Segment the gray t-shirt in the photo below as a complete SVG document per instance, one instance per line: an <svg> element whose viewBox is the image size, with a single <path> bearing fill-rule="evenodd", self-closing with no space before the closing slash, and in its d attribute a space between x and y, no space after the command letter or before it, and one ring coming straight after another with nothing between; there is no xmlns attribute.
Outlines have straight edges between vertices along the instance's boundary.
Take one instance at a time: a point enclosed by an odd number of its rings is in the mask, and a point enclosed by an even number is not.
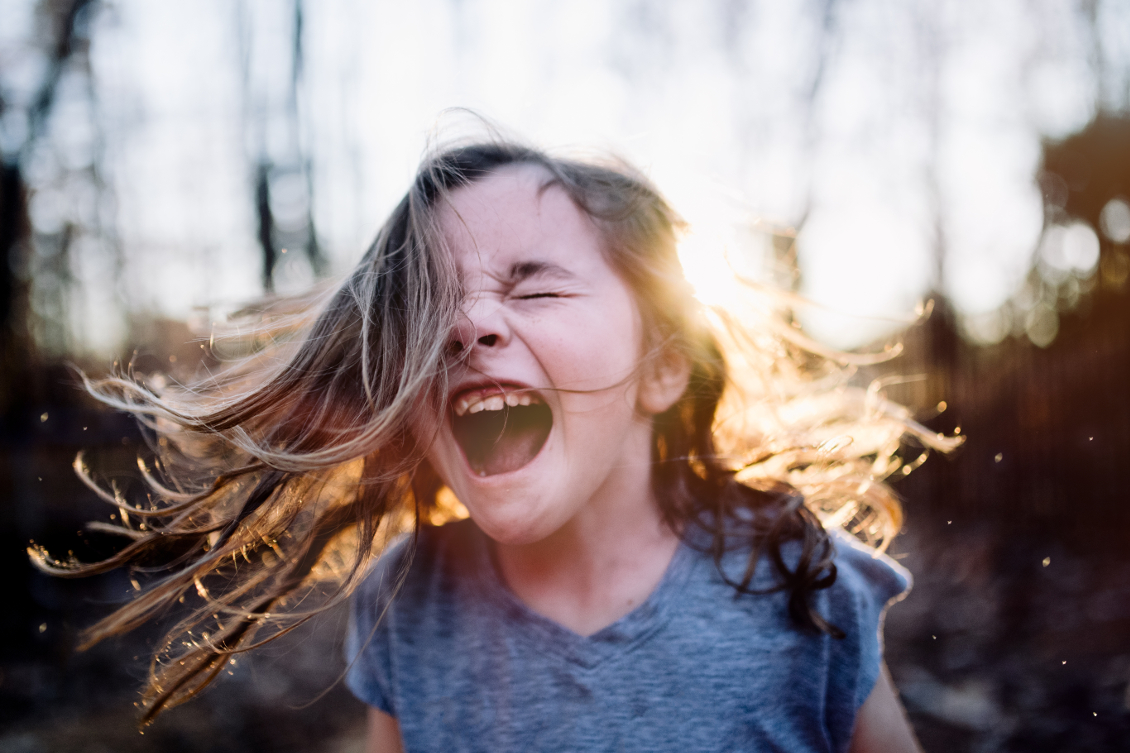
<svg viewBox="0 0 1130 753"><path fill-rule="evenodd" d="M502 583L490 557L487 539L470 520L421 530L417 551L409 564L407 540L384 555L353 598L346 657L352 663L346 683L361 700L397 718L407 751L846 751L856 714L877 680L881 659L880 627L885 606L909 588L909 573L892 561L864 548L844 533L835 535L838 576L833 587L817 592L815 603L821 615L847 634L842 640L797 628L788 615L787 593L740 595L722 580L711 557L682 542L655 592L633 612L589 637L580 636L529 609ZM729 553L722 564L732 579L741 578L749 550ZM775 568L763 558L752 586L763 587L775 583ZM410 566L401 592L389 603L388 592L404 566ZM795 559L796 547L784 547L785 557Z"/></svg>

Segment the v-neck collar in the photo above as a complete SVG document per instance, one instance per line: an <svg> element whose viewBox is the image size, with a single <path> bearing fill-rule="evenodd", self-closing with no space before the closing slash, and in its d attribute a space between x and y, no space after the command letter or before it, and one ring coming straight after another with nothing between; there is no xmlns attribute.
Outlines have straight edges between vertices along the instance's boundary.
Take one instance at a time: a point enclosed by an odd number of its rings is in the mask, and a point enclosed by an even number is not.
<svg viewBox="0 0 1130 753"><path fill-rule="evenodd" d="M644 602L611 624L588 636L583 636L536 612L524 603L503 581L490 553L487 538L476 526L474 549L475 579L486 597L515 631L540 650L558 653L568 661L589 669L623 654L652 636L665 625L670 617L669 606L673 596L680 592L695 565L694 551L681 539L659 583Z"/></svg>

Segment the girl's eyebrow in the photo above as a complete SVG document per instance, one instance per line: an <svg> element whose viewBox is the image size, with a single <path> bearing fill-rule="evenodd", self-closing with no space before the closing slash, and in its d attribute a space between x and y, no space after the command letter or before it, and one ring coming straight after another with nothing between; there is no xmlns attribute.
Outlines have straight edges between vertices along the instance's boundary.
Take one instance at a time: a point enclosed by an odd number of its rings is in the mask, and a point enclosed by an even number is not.
<svg viewBox="0 0 1130 753"><path fill-rule="evenodd" d="M526 261L513 263L509 269L508 280L513 285L532 277L541 276L563 279L572 279L576 276L566 269L556 264L542 261Z"/></svg>

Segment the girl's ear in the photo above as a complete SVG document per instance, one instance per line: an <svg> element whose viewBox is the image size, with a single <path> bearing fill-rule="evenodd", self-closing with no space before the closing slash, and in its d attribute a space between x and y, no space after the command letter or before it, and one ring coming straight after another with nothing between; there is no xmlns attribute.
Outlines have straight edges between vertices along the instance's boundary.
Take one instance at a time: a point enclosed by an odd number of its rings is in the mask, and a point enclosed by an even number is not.
<svg viewBox="0 0 1130 753"><path fill-rule="evenodd" d="M667 410L682 396L688 385L691 368L689 360L684 356L671 349L665 349L661 354L650 360L640 381L637 400L638 407L649 416L657 415Z"/></svg>

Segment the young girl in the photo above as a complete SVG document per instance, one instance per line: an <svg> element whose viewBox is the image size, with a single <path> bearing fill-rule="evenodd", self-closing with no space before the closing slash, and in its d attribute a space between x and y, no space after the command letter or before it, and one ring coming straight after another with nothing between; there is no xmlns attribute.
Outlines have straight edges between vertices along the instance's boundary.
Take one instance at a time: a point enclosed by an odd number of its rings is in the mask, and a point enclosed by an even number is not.
<svg viewBox="0 0 1130 753"><path fill-rule="evenodd" d="M146 719L206 686L266 626L281 632L352 592L347 683L369 706L369 750L917 750L883 665L879 632L884 607L908 589L908 573L838 530L841 525L882 540L900 526L899 506L882 479L905 467L896 455L902 436L944 450L953 442L928 432L876 392L846 387L844 370L806 344L794 328L764 316L753 326L697 303L675 255L681 221L645 177L624 164L567 160L498 140L433 153L361 262L336 291L269 305L252 337L259 350L189 388L124 375L87 385L101 399L141 416L154 435L155 461L141 465L151 494L143 507L95 483L79 460L79 473L117 508L128 543L117 556L96 565L61 564L33 549L41 567L76 575L164 557L167 575L89 632L91 641L126 630L189 597L199 601L155 661L146 698ZM405 529L412 530L371 565L373 555Z"/></svg>

